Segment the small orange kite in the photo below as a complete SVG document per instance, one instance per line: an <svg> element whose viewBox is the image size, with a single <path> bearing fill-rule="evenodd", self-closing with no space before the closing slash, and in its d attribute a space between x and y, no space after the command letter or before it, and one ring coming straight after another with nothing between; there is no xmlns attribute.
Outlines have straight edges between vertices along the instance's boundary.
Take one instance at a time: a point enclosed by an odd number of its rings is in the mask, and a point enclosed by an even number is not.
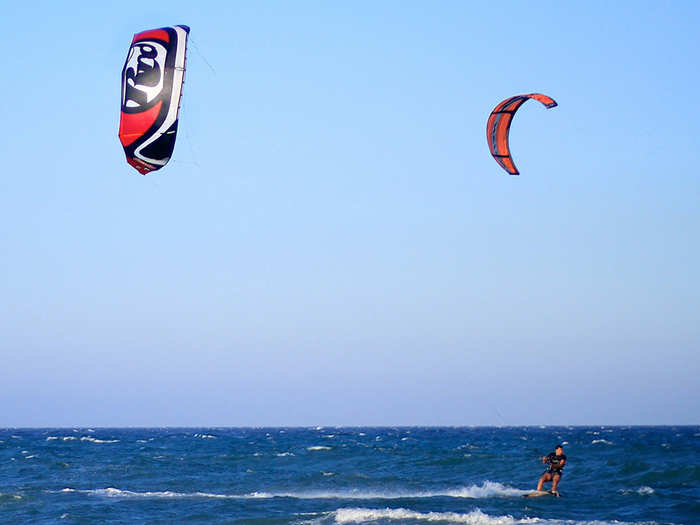
<svg viewBox="0 0 700 525"><path fill-rule="evenodd" d="M529 99L534 99L539 101L549 109L557 106L557 103L551 98L546 95L535 93L512 96L498 104L491 113L488 119L486 133L487 131L487 139L490 151L495 160L511 175L518 175L519 173L512 159L508 142L510 126L515 112Z"/></svg>

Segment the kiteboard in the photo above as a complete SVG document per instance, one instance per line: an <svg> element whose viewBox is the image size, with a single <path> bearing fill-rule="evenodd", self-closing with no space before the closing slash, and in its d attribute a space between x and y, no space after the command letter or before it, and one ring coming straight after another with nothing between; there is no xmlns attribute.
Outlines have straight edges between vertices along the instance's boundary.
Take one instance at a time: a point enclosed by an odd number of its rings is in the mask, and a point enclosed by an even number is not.
<svg viewBox="0 0 700 525"><path fill-rule="evenodd" d="M561 494L559 492L545 491L536 491L536 490L522 496L527 498L531 497L535 497L550 496L561 497Z"/></svg>

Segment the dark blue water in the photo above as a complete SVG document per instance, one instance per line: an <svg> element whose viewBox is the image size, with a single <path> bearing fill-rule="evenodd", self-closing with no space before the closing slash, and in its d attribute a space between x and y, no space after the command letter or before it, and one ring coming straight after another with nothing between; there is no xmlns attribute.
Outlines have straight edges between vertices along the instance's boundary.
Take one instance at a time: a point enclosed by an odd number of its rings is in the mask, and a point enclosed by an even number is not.
<svg viewBox="0 0 700 525"><path fill-rule="evenodd" d="M611 524L615 523L695 525L700 523L700 427L452 428L326 428L308 429L286 428L254 429L218 428L198 429L0 429L0 523L155 523L308 524L364 523L383 524L467 523L475 525L546 524ZM538 458L552 451L557 442L563 442L568 459L560 487L562 497L522 498L534 487L544 468Z"/></svg>

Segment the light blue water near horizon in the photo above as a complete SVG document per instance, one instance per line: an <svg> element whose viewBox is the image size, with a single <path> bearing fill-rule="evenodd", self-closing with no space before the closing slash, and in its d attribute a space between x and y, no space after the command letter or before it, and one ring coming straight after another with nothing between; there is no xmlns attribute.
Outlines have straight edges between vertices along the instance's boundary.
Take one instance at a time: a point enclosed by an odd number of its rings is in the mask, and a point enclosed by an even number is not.
<svg viewBox="0 0 700 525"><path fill-rule="evenodd" d="M166 523L305 524L365 523L380 524L464 523L476 525L502 525L538 523L549 525L665 524L690 525L700 522L700 426L658 427L378 427L253 428L120 428L0 429L0 523ZM550 452L557 442L563 442L568 459L561 485L562 498L523 498L535 485L544 467L538 458Z"/></svg>

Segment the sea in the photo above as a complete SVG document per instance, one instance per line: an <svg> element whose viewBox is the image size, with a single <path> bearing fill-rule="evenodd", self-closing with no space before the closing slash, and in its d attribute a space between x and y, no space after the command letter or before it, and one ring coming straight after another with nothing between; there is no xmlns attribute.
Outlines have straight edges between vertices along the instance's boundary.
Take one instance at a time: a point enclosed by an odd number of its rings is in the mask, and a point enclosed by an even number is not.
<svg viewBox="0 0 700 525"><path fill-rule="evenodd" d="M276 525L395 524L545 525L700 524L700 426L632 427L453 427L171 428L90 428L0 429L0 523L113 524L165 524L192 523ZM540 459L561 442L568 459L559 488L562 497L523 498L535 488L544 467Z"/></svg>

